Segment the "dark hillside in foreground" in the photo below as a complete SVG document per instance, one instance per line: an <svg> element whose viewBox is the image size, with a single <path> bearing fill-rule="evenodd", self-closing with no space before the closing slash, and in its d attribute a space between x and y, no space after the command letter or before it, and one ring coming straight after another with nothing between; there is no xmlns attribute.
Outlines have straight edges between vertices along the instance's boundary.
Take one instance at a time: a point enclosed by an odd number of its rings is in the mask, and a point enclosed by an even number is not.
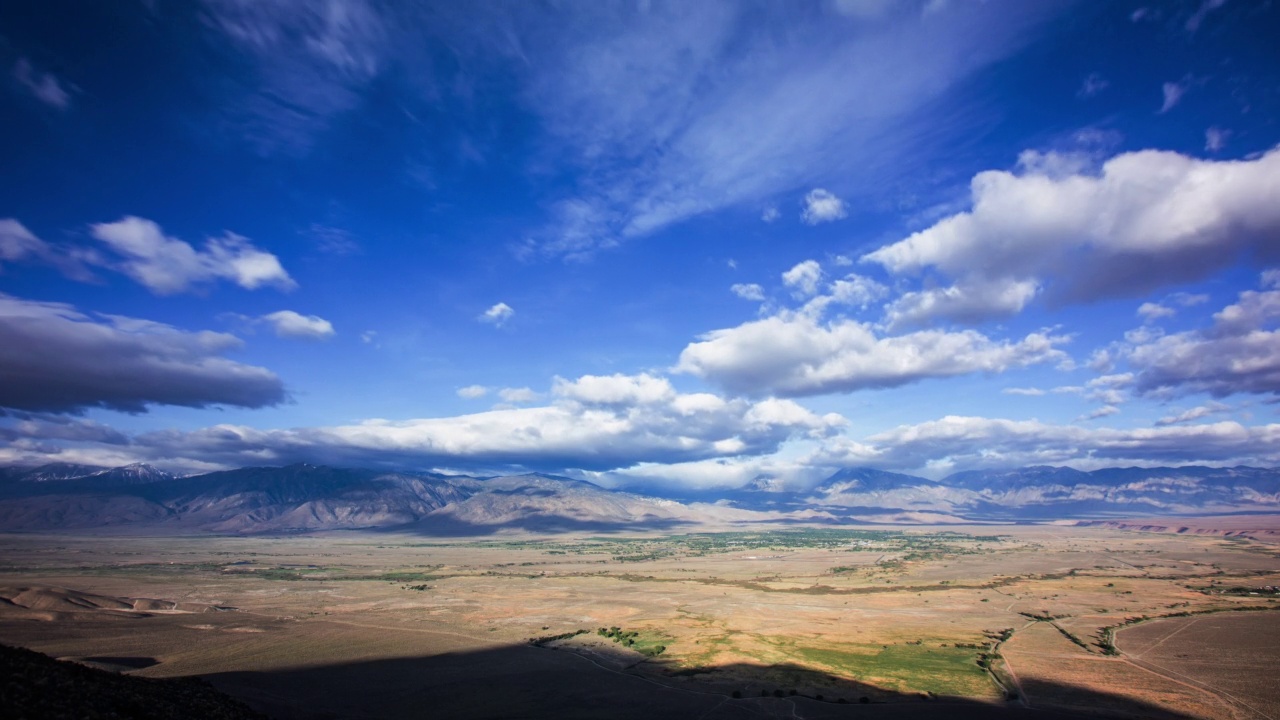
<svg viewBox="0 0 1280 720"><path fill-rule="evenodd" d="M98 718L128 718L132 720L173 720L179 718L198 720L265 720L266 716L260 714L198 679L157 679L134 677L89 667L72 662L60 661L27 649L0 645L0 703L4 717L20 720L90 720Z"/></svg>

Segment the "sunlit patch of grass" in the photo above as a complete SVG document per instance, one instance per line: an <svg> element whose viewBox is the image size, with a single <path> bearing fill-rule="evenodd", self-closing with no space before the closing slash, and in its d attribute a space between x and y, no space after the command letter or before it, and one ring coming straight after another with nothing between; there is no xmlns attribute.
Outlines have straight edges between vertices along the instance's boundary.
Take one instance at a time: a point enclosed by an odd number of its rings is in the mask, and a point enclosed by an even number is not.
<svg viewBox="0 0 1280 720"><path fill-rule="evenodd" d="M997 690L987 674L976 663L977 653L970 649L910 644L896 644L888 646L852 645L836 647L812 647L798 646L795 651L805 664L819 664L849 678L903 692L930 692L939 695L974 696L994 695Z"/></svg>

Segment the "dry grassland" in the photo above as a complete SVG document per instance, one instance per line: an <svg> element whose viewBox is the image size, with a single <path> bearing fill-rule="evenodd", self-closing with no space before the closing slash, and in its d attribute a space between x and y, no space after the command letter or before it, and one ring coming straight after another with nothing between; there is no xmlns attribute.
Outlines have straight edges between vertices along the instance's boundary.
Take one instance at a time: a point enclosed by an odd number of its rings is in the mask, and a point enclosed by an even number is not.
<svg viewBox="0 0 1280 720"><path fill-rule="evenodd" d="M602 707L631 707L639 717L849 716L874 707L902 718L946 704L950 715L981 717L1030 707L1211 718L1279 717L1280 697L1270 681L1264 638L1276 639L1280 612L1200 615L1109 629L1139 618L1280 605L1274 596L1227 589L1280 584L1280 554L1270 539L1050 526L984 526L926 530L783 530L643 537L515 537L477 542L379 534L338 533L312 537L124 538L0 535L0 641L148 677L199 675L278 717L403 716L428 705L448 716L598 717ZM616 626L632 644L599 634ZM1121 655L1107 653L1112 638Z"/></svg>

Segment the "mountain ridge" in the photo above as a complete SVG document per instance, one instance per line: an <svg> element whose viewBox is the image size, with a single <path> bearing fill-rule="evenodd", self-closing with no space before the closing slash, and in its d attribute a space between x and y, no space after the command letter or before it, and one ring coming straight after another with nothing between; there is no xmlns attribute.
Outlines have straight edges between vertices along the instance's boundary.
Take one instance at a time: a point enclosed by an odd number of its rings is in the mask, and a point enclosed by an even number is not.
<svg viewBox="0 0 1280 720"><path fill-rule="evenodd" d="M409 531L430 534L488 534L501 531L636 530L714 523L761 522L922 522L1095 520L1119 517L1280 512L1280 469L1239 466L1219 469L1205 466L1104 468L1088 471L1056 466L961 471L937 480L865 467L844 467L808 490L788 489L768 480L725 491L669 491L663 496L607 488L586 480L540 472L491 476L477 476L296 464L280 467L248 467L179 477L142 463L113 468L58 463L32 467L0 468L0 531L38 531L131 528L164 533L198 532L244 534L364 529Z"/></svg>

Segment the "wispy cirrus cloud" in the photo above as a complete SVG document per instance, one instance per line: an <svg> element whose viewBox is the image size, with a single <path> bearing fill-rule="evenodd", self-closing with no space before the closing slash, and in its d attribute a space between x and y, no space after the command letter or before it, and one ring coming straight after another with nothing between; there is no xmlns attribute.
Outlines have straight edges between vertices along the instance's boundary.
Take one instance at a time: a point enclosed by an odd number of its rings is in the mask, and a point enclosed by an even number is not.
<svg viewBox="0 0 1280 720"><path fill-rule="evenodd" d="M26 57L19 59L15 64L12 71L12 76L30 95L46 105L59 110L67 110L71 104L72 96L70 87L52 73L40 70Z"/></svg>
<svg viewBox="0 0 1280 720"><path fill-rule="evenodd" d="M779 198L835 178L843 182L809 198L805 216L809 222L830 221L848 211L833 193L868 192L893 174L907 171L931 141L947 134L935 113L924 119L920 110L972 73L1016 51L1035 37L1037 26L1067 3L991 2L976 7L917 2L892 3L873 16L840 12L838 8L815 6L802 13L789 8L710 3L568 6L560 12L525 19L517 44L529 69L527 99L547 131L546 148L574 173L574 191L549 200L560 217L520 246L527 253L579 256L708 212L745 204L773 206Z"/></svg>
<svg viewBox="0 0 1280 720"><path fill-rule="evenodd" d="M228 118L239 134L263 152L304 153L338 115L359 107L366 84L376 78L387 62L389 25L386 10L364 0L268 0L204 0L202 18L217 39L253 62L251 75L246 80L247 91L229 98L225 106Z"/></svg>
<svg viewBox="0 0 1280 720"><path fill-rule="evenodd" d="M251 2L247 0L205 0L203 17L216 43L249 61L244 94L227 100L233 128L264 151L306 152L335 119L364 105L375 83L395 83L408 106L429 108L491 77L517 82L520 109L533 116L535 155L530 164L540 176L561 178L542 199L549 215L546 227L512 243L520 255L578 258L698 215L743 205L774 208L819 183L841 182L810 193L804 204L806 222L828 222L848 212L843 196L880 189L886 177L907 172L950 132L931 105L958 83L1034 41L1039 27L1072 0L1032 3L998 0L971 7L916 0L887 4L876 14L848 13L826 3L803 9L722 2L618 4L409 6L353 0ZM452 82L439 73L444 65L461 66ZM423 47L449 47L445 63ZM454 89L410 80L434 76Z"/></svg>

